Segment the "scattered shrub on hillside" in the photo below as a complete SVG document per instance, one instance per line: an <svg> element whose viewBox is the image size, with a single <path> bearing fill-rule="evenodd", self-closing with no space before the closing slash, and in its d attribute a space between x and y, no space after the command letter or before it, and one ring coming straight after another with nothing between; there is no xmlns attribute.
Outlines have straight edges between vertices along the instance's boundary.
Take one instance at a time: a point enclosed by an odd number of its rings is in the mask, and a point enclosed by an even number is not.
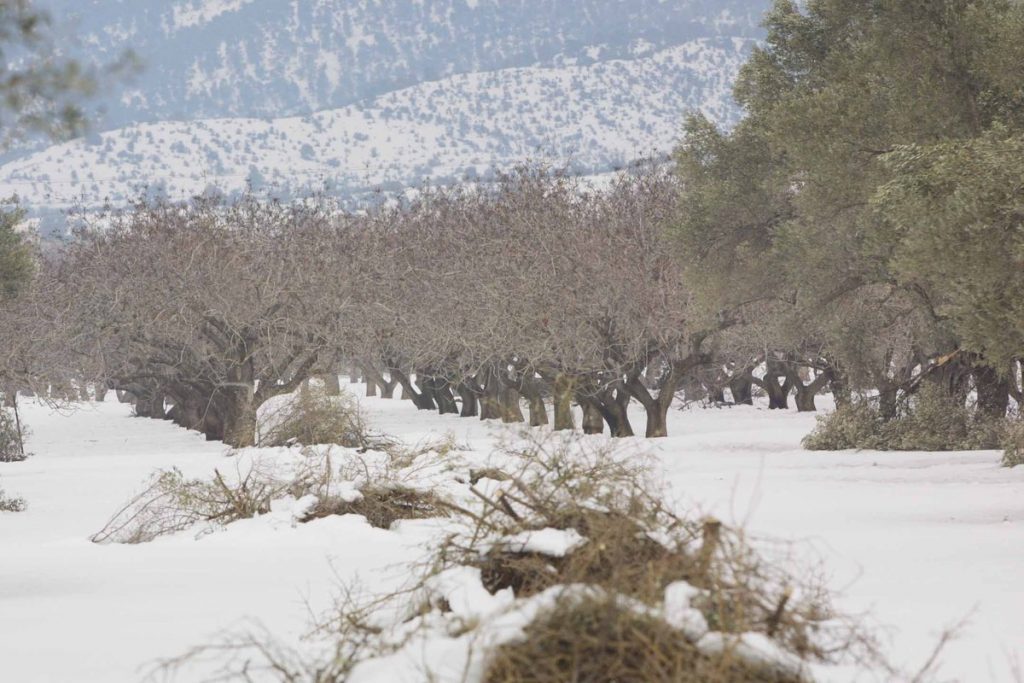
<svg viewBox="0 0 1024 683"><path fill-rule="evenodd" d="M20 434L17 422L8 410L0 408L0 462L20 462L27 458L24 448L23 440L26 435L23 427Z"/></svg>
<svg viewBox="0 0 1024 683"><path fill-rule="evenodd" d="M282 447L296 444L309 446L333 444L356 449L380 449L391 442L371 432L356 401L347 395L332 396L323 387L310 387L298 391L276 410L266 412L261 415L258 430L260 447Z"/></svg>
<svg viewBox="0 0 1024 683"><path fill-rule="evenodd" d="M802 441L807 450L837 450L858 449L904 451L931 451L997 449L1003 446L1010 420L983 416L975 410L952 399L937 386L925 385L908 401L904 402L895 418L884 420L875 406L864 400L838 407L833 413L820 417L814 431Z"/></svg>

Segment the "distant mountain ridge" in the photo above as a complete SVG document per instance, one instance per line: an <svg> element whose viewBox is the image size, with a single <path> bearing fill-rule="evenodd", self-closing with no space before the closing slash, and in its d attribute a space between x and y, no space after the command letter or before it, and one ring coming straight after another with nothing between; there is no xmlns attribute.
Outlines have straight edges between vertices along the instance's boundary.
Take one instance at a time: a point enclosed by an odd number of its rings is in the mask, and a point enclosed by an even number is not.
<svg viewBox="0 0 1024 683"><path fill-rule="evenodd" d="M759 37L759 20L768 4L765 0L46 0L58 22L78 35L79 49L102 59L132 47L142 58L147 69L135 84L123 88L108 106L104 129L145 121L233 117L284 117L342 107L417 84L460 74L533 66L588 65L603 61L634 58L638 50L657 51L708 37Z"/></svg>
<svg viewBox="0 0 1024 683"><path fill-rule="evenodd" d="M320 189L351 198L376 188L483 175L531 156L569 162L580 173L600 173L645 153L670 151L687 112L696 109L727 125L740 115L729 93L738 68L761 35L759 21L770 0L146 0L47 0L60 27L76 36L71 51L103 61L131 47L146 65L142 75L112 92L90 138L19 155L0 167L0 193L16 192L34 207L94 206L123 202L145 192L183 198L212 186L233 193L248 184L269 187L286 196Z"/></svg>

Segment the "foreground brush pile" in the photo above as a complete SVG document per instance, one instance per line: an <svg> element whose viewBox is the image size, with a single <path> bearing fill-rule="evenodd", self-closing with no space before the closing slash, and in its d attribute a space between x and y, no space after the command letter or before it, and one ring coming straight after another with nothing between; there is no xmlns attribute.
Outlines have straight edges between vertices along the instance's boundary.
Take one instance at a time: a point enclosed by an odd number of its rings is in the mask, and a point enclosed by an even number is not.
<svg viewBox="0 0 1024 683"><path fill-rule="evenodd" d="M714 519L680 516L671 510L643 455L605 440L535 433L522 435L502 445L466 477L469 462L454 455L449 468L435 471L448 496L434 501L446 514L442 535L415 578L405 589L383 595L365 595L350 587L337 610L319 623L312 637L318 656L283 651L269 635L231 637L217 646L205 646L167 666L172 670L197 654L224 656L229 677L241 680L259 669L272 680L362 683L379 680L496 683L701 681L797 683L839 666L860 670L884 666L871 637L832 609L827 592L811 575L797 575L787 549L771 551Z"/></svg>

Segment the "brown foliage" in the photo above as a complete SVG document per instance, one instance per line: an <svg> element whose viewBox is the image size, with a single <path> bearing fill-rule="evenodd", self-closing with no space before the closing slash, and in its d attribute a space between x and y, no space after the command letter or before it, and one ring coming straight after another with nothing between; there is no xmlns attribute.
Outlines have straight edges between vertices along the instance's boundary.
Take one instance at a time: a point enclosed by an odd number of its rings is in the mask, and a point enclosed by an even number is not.
<svg viewBox="0 0 1024 683"><path fill-rule="evenodd" d="M562 602L527 626L524 640L502 646L495 651L484 679L485 683L560 683L566 681L589 683L798 683L802 679L768 666L749 663L728 651L717 655L705 655L679 631L666 624L662 619L625 608L617 600L590 599Z"/></svg>

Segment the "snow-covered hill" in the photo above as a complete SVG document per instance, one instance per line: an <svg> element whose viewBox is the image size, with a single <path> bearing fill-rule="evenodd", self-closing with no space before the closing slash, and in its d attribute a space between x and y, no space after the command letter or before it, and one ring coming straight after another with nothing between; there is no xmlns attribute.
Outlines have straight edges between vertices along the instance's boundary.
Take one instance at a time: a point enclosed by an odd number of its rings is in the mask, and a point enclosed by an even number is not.
<svg viewBox="0 0 1024 683"><path fill-rule="evenodd" d="M231 194L250 184L288 197L321 190L356 203L374 190L480 176L533 157L569 164L581 173L604 173L640 155L671 150L687 113L696 109L727 125L739 115L729 93L738 68L762 33L758 23L770 0L39 0L51 10L65 50L88 61L107 62L131 48L145 67L134 80L108 86L93 116L95 132L85 139L52 147L32 141L0 158L0 197L15 194L39 216L73 204L87 209L137 198L143 193L188 197L213 186ZM44 222L49 229L60 229L61 219Z"/></svg>
<svg viewBox="0 0 1024 683"><path fill-rule="evenodd" d="M324 190L343 197L359 197L378 188L393 189L430 179L440 181L486 176L493 168L505 168L529 158L565 163L584 174L604 172L641 155L671 150L688 110L699 110L719 121L733 121L737 115L729 93L735 73L754 41L736 38L700 39L663 50L641 49L629 59L603 61L585 65L537 66L458 75L409 87L360 103L307 116L274 119L228 118L138 124L46 149L0 167L0 197L16 193L31 205L55 206L117 204L149 192L179 198L198 194L212 185L226 192L241 191L248 184L288 196Z"/></svg>
<svg viewBox="0 0 1024 683"><path fill-rule="evenodd" d="M102 60L129 48L137 52L146 67L140 77L112 95L102 127L114 128L137 122L173 119L294 116L342 107L417 84L456 75L530 66L587 65L635 56L637 49L665 50L701 37L758 37L758 23L770 0L44 0L68 35L77 36L78 51L87 58Z"/></svg>

